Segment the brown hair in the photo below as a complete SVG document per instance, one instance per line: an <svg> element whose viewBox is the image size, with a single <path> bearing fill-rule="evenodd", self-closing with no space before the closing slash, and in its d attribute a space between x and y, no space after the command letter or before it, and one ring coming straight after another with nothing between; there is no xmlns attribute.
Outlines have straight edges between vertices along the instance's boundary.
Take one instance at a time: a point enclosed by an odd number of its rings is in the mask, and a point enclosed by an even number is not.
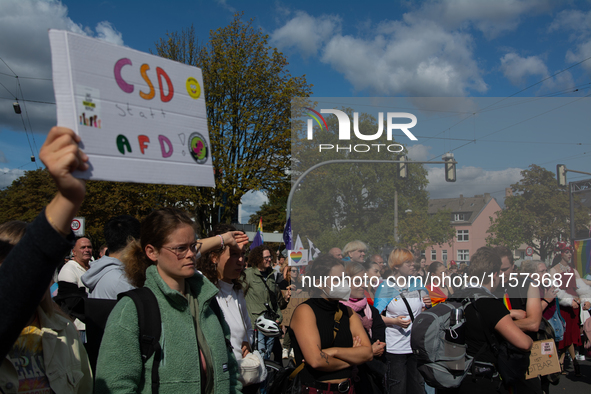
<svg viewBox="0 0 591 394"><path fill-rule="evenodd" d="M271 262L271 266L273 266L275 261L275 257L271 250L268 246L264 245L260 245L251 250L248 261L250 266L258 269L264 263L263 254L264 251L267 250L270 252L272 261Z"/></svg>
<svg viewBox="0 0 591 394"><path fill-rule="evenodd" d="M514 256L510 249L504 246L496 246L493 250L498 254L500 258L507 257L512 267L514 264Z"/></svg>
<svg viewBox="0 0 591 394"><path fill-rule="evenodd" d="M13 248L14 244L15 245L21 240L24 235L26 231L27 223L22 221L16 221L16 220L3 223L0 227L0 265Z"/></svg>
<svg viewBox="0 0 591 394"><path fill-rule="evenodd" d="M316 260L315 258L313 265L307 269L306 275L312 278L311 284L315 284L314 278L317 278L317 280L327 277L334 266L339 265L343 266L343 262L339 259L336 258L331 255L325 255L321 254ZM320 296L322 289L313 286L308 289L309 293L314 297Z"/></svg>
<svg viewBox="0 0 591 394"><path fill-rule="evenodd" d="M155 263L146 256L145 249L147 245L152 245L155 249L159 251L172 233L180 227L184 225L188 225L194 229L195 224L185 211L175 208L168 207L153 211L141 222L140 240L135 240L129 243L122 253L121 260L124 264L125 272L132 285L136 287L143 287L146 279L146 269Z"/></svg>
<svg viewBox="0 0 591 394"><path fill-rule="evenodd" d="M472 276L476 276L480 278L487 275L497 273L500 271L501 265L501 259L495 248L485 246L480 248L479 248L475 254L471 256L470 262L470 266L468 266L468 275Z"/></svg>
<svg viewBox="0 0 591 394"><path fill-rule="evenodd" d="M196 266L199 271L210 281L215 285L220 279L219 272L217 269L217 263L214 263L214 259L219 261L221 255L230 247L226 245L223 249L212 250L203 254L197 261ZM221 223L214 226L212 230L208 233L208 237L212 237L226 233L230 231L236 231L235 227L228 224ZM233 280L233 288L237 290L241 289L243 284L238 280Z"/></svg>
<svg viewBox="0 0 591 394"><path fill-rule="evenodd" d="M401 266L406 262L410 262L412 264L414 261L414 257L411 251L407 249L403 248L395 248L390 254L388 260L388 264L391 269L397 268Z"/></svg>

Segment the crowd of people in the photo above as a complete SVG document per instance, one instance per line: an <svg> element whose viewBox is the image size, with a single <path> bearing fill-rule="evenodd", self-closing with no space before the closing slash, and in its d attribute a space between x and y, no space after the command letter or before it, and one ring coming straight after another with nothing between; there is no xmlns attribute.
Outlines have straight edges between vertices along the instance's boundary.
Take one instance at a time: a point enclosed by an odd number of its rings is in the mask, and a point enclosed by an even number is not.
<svg viewBox="0 0 591 394"><path fill-rule="evenodd" d="M540 275L574 276L574 280L546 286L528 278L511 287L509 279L517 270L512 252L505 247L482 247L471 256L470 264L458 267L454 262L432 262L408 249L394 248L384 254L370 254L367 244L357 239L320 255L305 267L289 266L285 257L263 244L248 251L248 236L229 225L219 224L204 239L198 239L192 218L177 208L156 209L140 222L127 214L113 218L104 225L105 246L94 262L89 238L74 238L69 227L85 196L85 183L71 173L88 168L87 157L78 147L79 139L71 130L57 127L51 130L40 154L59 191L33 223L11 222L0 225L0 307L4 314L0 324L0 392L87 393L183 393L269 393L265 360L290 360L294 367L292 377L302 393L447 393L490 392L549 393L554 376L504 381L490 337L526 355L544 325L553 320L564 321L563 330L553 330L564 374L569 357L576 376L581 374L579 360L584 354L581 328L591 306L591 288L572 266L572 246L565 242L557 244L558 257L552 267L534 260L522 265L521 272ZM472 366L457 388L441 388L425 380L411 342L414 325L421 314L466 292L467 288L485 294L465 307L465 341ZM464 274L491 279L476 285L443 280ZM98 336L95 331L99 308L105 317ZM54 280L60 289L53 301L49 289ZM323 280L348 277L349 281Z"/></svg>

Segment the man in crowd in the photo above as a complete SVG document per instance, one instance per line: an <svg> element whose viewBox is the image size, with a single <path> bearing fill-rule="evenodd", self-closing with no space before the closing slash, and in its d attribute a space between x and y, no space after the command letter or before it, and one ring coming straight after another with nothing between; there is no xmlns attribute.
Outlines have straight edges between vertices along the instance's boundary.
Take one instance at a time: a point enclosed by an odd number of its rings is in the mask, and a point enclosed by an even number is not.
<svg viewBox="0 0 591 394"><path fill-rule="evenodd" d="M99 252L99 258L102 258L106 253L108 249L107 245L105 244L104 244L100 247Z"/></svg>
<svg viewBox="0 0 591 394"><path fill-rule="evenodd" d="M91 242L88 238L82 237L77 239L72 252L72 260L68 261L61 269L58 275L59 292L58 295L63 296L69 293L79 291L88 291L81 279L84 274L89 269L89 265L92 257L92 246ZM74 322L76 327L80 333L80 336L83 343L86 343L86 326L77 318Z"/></svg>
<svg viewBox="0 0 591 394"><path fill-rule="evenodd" d="M337 247L334 247L329 250L329 254L336 258L340 260L342 260L343 256L341 249Z"/></svg>
<svg viewBox="0 0 591 394"><path fill-rule="evenodd" d="M110 219L104 226L104 235L109 252L109 256L104 256L93 263L90 269L83 275L82 280L84 284L90 291L89 298L110 299L116 300L119 293L133 289L133 286L129 283L124 274L123 264L119 259L124 249L130 240L134 240L140 238L140 221L129 215L122 215Z"/></svg>
<svg viewBox="0 0 591 394"><path fill-rule="evenodd" d="M367 245L363 242L359 240L349 242L342 250L343 257L343 261L350 261L363 264L365 261L365 257L367 250Z"/></svg>
<svg viewBox="0 0 591 394"><path fill-rule="evenodd" d="M383 278L383 275L386 269L386 264L385 266L384 260L382 256L378 254L375 254L370 257L370 263L375 264L377 264L379 266L380 274Z"/></svg>

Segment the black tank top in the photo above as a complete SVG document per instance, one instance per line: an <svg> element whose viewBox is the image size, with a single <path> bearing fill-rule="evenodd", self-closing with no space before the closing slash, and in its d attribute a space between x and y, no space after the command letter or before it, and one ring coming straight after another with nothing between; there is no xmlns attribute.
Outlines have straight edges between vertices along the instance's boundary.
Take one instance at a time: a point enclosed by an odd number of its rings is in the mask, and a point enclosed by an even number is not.
<svg viewBox="0 0 591 394"><path fill-rule="evenodd" d="M346 306L342 305L337 301L330 301L323 298L311 298L303 303L310 306L315 314L317 326L321 342L321 348L325 349L333 347L353 347L353 341L349 323L349 314ZM315 370L306 364L304 368L300 373L302 381L305 384L314 381L324 381L347 378L351 377L352 367L337 371L329 372ZM294 349L296 365L299 365L304 358L296 337L290 328L290 336ZM334 318L338 307L343 311L338 333L335 339L334 335Z"/></svg>

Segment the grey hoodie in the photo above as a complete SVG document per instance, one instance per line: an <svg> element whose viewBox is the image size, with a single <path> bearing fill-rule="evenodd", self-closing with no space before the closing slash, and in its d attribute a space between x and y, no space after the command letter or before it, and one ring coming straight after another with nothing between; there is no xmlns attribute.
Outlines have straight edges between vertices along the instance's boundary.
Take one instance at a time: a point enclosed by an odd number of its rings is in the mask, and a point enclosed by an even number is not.
<svg viewBox="0 0 591 394"><path fill-rule="evenodd" d="M89 269L81 278L83 283L90 290L89 298L106 299L112 299L116 300L119 293L130 290L134 288L128 281L124 273L123 263L119 260L108 256L104 256L98 260L92 262Z"/></svg>

